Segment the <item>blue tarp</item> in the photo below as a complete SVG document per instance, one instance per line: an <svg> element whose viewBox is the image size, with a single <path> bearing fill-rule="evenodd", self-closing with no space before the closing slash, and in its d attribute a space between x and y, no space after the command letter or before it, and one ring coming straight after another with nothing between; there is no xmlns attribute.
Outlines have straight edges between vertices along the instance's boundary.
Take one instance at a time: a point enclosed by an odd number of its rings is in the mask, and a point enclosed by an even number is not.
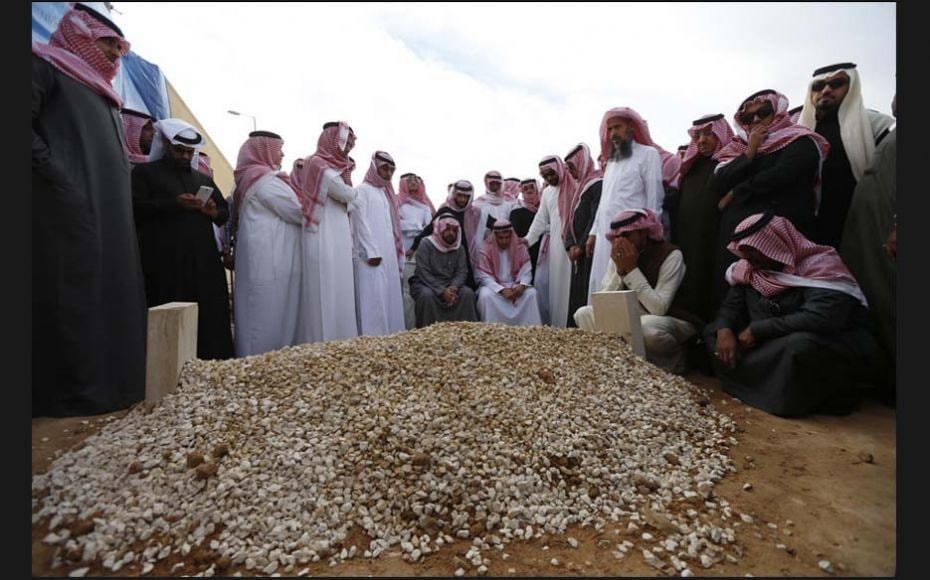
<svg viewBox="0 0 930 580"><path fill-rule="evenodd" d="M124 107L148 113L156 119L170 118L170 111L166 79L158 66L144 59L131 51L121 61L120 69L113 83L116 90L123 100ZM34 42L47 43L58 22L69 7L70 2L32 2L32 38ZM119 25L118 21L114 18L103 2L81 2L105 15Z"/></svg>

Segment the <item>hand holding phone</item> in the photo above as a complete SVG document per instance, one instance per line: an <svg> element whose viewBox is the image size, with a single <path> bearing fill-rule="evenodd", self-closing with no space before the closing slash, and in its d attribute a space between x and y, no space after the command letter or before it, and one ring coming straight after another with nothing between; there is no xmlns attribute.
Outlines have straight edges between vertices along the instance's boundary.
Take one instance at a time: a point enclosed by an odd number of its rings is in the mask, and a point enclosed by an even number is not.
<svg viewBox="0 0 930 580"><path fill-rule="evenodd" d="M200 187L195 197L205 205L210 198L213 192L213 188L208 186L200 186Z"/></svg>

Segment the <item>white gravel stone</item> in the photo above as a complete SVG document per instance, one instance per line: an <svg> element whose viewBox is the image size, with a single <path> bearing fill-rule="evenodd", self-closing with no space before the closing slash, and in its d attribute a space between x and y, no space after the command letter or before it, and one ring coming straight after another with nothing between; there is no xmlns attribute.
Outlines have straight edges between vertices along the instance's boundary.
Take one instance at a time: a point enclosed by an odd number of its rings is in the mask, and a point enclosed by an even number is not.
<svg viewBox="0 0 930 580"><path fill-rule="evenodd" d="M334 549L353 525L388 543L367 548L373 558L404 542L403 553L433 551L460 539L477 539L483 549L512 541L518 528L525 538L563 533L573 525L603 529L608 518L627 515L630 532L652 523L643 510L663 515L694 485L706 492L733 464L726 454L736 427L731 418L697 402L704 397L699 388L642 360L615 337L572 329L511 327L484 323L445 323L394 335L302 345L252 357L220 361L192 360L184 366L178 389L148 413L141 406L106 424L80 448L60 454L45 473L33 476L35 521L60 516L55 530L78 514L102 513L91 532L68 540L91 560L112 553L111 567L130 550L146 554L144 560L188 555L206 545L256 574L311 561L332 562L355 555L351 547ZM669 534L651 528L650 535L661 547ZM130 474L126 467L138 461L144 471ZM668 521L685 520L677 506ZM480 513L484 531L469 518ZM211 536L220 524L226 529L221 537Z"/></svg>

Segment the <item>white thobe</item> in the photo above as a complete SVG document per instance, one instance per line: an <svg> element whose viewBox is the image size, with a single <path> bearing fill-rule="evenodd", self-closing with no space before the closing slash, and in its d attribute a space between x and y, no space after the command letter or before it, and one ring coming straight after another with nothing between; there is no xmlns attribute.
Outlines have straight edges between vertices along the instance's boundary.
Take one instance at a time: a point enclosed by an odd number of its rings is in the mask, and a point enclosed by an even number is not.
<svg viewBox="0 0 930 580"><path fill-rule="evenodd" d="M415 201L410 201L399 206L398 210L404 251L407 252L411 247L415 239L430 223L432 219L432 213L429 206Z"/></svg>
<svg viewBox="0 0 930 580"><path fill-rule="evenodd" d="M562 241L562 222L558 205L559 187L547 186L543 189L540 205L528 232L526 238L528 246L532 246L548 231L550 239L546 263L548 278L549 312L551 326L566 327L568 313L571 277L571 263Z"/></svg>
<svg viewBox="0 0 930 580"><path fill-rule="evenodd" d="M235 259L236 263L234 286L235 353L237 357L255 355L296 344L298 335L298 311L300 300L302 233L303 217L300 203L294 191L272 171L256 181L244 195L240 212Z"/></svg>
<svg viewBox="0 0 930 580"><path fill-rule="evenodd" d="M357 318L359 334L367 336L382 336L405 330L404 309L401 287L401 278L405 262L403 253L396 248L391 210L384 191L364 181L357 189L356 209L349 214L354 240L354 258ZM381 262L376 266L368 265L367 260L381 257Z"/></svg>
<svg viewBox="0 0 930 580"><path fill-rule="evenodd" d="M652 363L670 372L681 374L687 370L687 357L682 345L697 333L697 329L689 322L667 315L686 272L682 252L676 249L669 254L660 267L656 285L654 289L637 266L623 277L619 274L612 259L599 287L603 291L631 290L636 292L647 360ZM574 316L577 326L584 330L595 331L596 327L593 306L588 305L578 309Z"/></svg>
<svg viewBox="0 0 930 580"><path fill-rule="evenodd" d="M302 236L305 258L302 278L300 326L298 342L320 342L358 337L356 317L355 290L353 263L353 242L348 215L349 205L354 203L357 197L357 190L345 184L340 175L334 170L327 168L321 182L321 200L324 204L317 209L320 223L314 232L310 227L304 227Z"/></svg>
<svg viewBox="0 0 930 580"><path fill-rule="evenodd" d="M480 210L474 241L469 237L469 243L478 244L474 247L480 248L488 235L489 231L486 224L490 216L495 220L509 220L511 211L518 205L515 202L505 201L495 205L484 198L480 198L473 203L473 206Z"/></svg>
<svg viewBox="0 0 930 580"><path fill-rule="evenodd" d="M646 208L652 209L661 219L664 190L662 183L662 164L660 155L655 148L632 142L632 154L629 158L608 162L603 179L602 192L591 233L596 238L590 277L587 304L592 304L591 295L599 286L607 271L610 260L610 245L604 236L610 231L610 224L617 213L624 210Z"/></svg>
<svg viewBox="0 0 930 580"><path fill-rule="evenodd" d="M499 250L499 261L496 279L479 269L475 269L475 277L480 285L477 301L477 308L481 321L501 323L516 326L542 325L537 300L536 291L532 286L532 267L529 261L521 268L515 279L512 274L509 250ZM502 289L515 287L521 283L527 287L515 303L499 294Z"/></svg>
<svg viewBox="0 0 930 580"><path fill-rule="evenodd" d="M428 226L432 219L433 213L429 206L415 201L410 201L399 206L399 214L401 222L401 231L405 252L409 251L417 235ZM404 269L402 289L404 305L405 324L407 329L415 329L415 303L410 295L409 280L415 271L415 255L411 254L406 260L406 264Z"/></svg>

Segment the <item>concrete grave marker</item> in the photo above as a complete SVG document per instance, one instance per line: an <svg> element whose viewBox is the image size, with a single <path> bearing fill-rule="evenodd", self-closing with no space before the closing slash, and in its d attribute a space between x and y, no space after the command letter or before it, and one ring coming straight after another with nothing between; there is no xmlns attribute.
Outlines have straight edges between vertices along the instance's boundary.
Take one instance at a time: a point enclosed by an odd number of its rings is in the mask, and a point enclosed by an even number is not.
<svg viewBox="0 0 930 580"><path fill-rule="evenodd" d="M145 406L149 410L165 396L176 390L183 365L197 356L198 308L197 303L181 302L172 302L149 308L148 313L146 371L146 391Z"/></svg>
<svg viewBox="0 0 930 580"><path fill-rule="evenodd" d="M596 330L610 334L621 336L626 343L630 345L635 353L641 357L645 358L645 348L640 319L640 310L636 292L629 290L605 291L592 293L592 303L594 314Z"/></svg>

